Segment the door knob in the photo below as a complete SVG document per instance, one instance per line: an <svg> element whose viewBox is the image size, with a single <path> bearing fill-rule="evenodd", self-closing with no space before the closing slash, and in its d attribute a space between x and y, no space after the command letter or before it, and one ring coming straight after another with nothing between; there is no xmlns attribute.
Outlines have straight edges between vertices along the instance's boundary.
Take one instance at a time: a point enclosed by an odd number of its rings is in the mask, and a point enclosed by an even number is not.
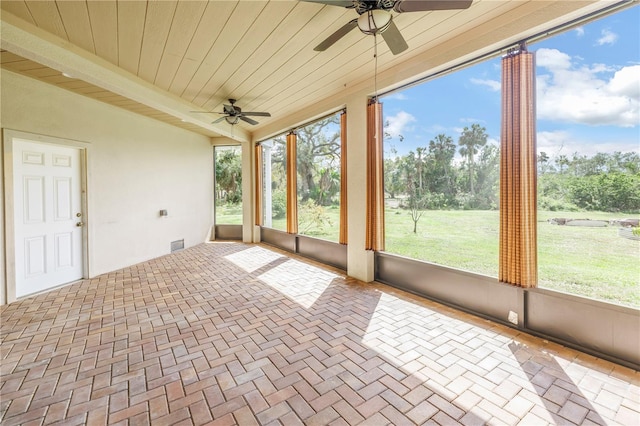
<svg viewBox="0 0 640 426"><path fill-rule="evenodd" d="M77 222L76 225L77 227L81 227L85 224L82 222Z"/></svg>

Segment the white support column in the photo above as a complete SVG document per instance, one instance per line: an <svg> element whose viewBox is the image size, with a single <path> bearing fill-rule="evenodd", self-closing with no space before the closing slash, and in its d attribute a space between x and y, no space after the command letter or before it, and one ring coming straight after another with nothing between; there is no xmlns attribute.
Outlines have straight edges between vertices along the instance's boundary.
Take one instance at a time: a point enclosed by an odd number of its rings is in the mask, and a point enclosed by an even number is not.
<svg viewBox="0 0 640 426"><path fill-rule="evenodd" d="M254 208L254 199L252 189L254 180L253 163L253 151L251 143L247 142L242 143L242 181L243 229L242 227L243 242L249 243L253 241L253 232L254 218L252 213Z"/></svg>
<svg viewBox="0 0 640 426"><path fill-rule="evenodd" d="M264 226L270 228L272 227L272 219L271 215L272 209L272 182L271 159L271 151L273 147L271 140L262 142L264 167L263 171L264 175L264 185L263 204L263 208L266 213L264 216Z"/></svg>
<svg viewBox="0 0 640 426"><path fill-rule="evenodd" d="M263 183L264 175L263 165L258 166L256 162L260 161L264 162L262 159L262 146L256 144L252 140L251 144L252 148L252 168L253 172L252 179L252 189L253 187L252 196L253 204L251 209L252 213L251 230L252 228L252 242L257 243L261 242L261 226L256 223L258 214L263 216L264 203L262 199L258 203L258 193L263 190L264 182ZM262 173L262 178L258 179L257 173ZM259 180L262 186L257 185ZM257 211L258 209L262 209L262 211ZM260 155L257 154L259 149Z"/></svg>
<svg viewBox="0 0 640 426"><path fill-rule="evenodd" d="M366 187L366 166L363 159L367 158L366 153L366 118L367 96L354 96L347 104L347 172L348 180L347 184L348 206L348 275L366 282L374 281L374 253L364 249L366 238L366 191L362 189Z"/></svg>

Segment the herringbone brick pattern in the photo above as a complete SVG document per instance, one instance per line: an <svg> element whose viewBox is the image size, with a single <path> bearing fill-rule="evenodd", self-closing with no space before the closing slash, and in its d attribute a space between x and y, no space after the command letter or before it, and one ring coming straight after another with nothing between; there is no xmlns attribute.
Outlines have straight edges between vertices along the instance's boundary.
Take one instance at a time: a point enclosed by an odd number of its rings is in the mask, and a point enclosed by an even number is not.
<svg viewBox="0 0 640 426"><path fill-rule="evenodd" d="M0 419L3 425L60 424L248 425L393 424L640 424L640 392L637 372L377 284L366 285L332 270L263 246L213 242L7 305L1 309L1 358Z"/></svg>

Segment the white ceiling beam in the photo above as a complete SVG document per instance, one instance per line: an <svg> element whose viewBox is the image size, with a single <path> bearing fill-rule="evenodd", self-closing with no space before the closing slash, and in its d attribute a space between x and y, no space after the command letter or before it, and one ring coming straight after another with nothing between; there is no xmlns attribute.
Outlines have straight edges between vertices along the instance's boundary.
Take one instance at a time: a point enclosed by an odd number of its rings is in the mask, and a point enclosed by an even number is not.
<svg viewBox="0 0 640 426"><path fill-rule="evenodd" d="M77 78L165 113L224 137L240 142L250 141L249 131L237 126L232 129L226 123L212 124L210 114L195 114L189 111L202 109L176 96L158 88L134 75L117 67L109 62L71 44L18 18L9 12L3 11L1 15L0 45L3 49Z"/></svg>

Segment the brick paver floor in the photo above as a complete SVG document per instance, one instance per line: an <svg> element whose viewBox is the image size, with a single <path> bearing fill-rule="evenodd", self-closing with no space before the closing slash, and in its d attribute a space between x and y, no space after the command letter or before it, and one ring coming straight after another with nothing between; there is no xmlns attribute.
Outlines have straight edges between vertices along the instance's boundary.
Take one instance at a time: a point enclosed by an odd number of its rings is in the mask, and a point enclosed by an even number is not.
<svg viewBox="0 0 640 426"><path fill-rule="evenodd" d="M347 278L340 272L264 246L235 243L209 243L2 306L0 416L3 425L60 424L248 425L393 424L640 424L640 396L638 372L384 286Z"/></svg>

